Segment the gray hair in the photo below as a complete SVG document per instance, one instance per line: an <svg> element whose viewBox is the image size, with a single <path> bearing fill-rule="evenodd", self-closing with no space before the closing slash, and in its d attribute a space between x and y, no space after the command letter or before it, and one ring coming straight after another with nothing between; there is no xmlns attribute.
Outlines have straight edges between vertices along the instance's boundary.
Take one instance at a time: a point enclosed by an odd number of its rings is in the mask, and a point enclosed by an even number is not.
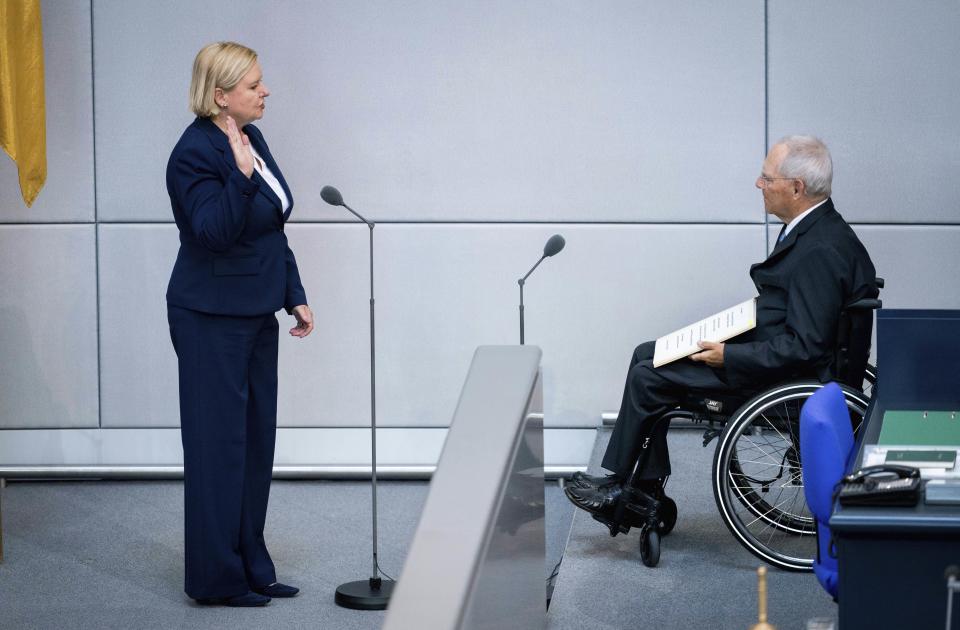
<svg viewBox="0 0 960 630"><path fill-rule="evenodd" d="M832 160L829 150L821 140L812 136L795 135L782 138L777 143L786 146L787 152L780 166L780 176L799 179L804 182L807 196L811 197L830 196L832 191L832 181L833 169Z"/></svg>

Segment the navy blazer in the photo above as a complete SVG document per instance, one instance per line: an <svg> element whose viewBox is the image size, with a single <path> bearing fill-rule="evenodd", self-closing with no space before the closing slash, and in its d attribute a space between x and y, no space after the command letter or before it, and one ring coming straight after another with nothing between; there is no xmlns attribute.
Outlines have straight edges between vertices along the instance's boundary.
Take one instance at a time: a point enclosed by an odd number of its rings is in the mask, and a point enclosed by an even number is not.
<svg viewBox="0 0 960 630"><path fill-rule="evenodd" d="M197 118L184 132L174 148L167 164L166 183L180 237L180 247L167 290L168 304L206 313L239 316L264 315L307 303L294 255L288 245L283 226L293 207L292 195L259 130L251 124L243 128L253 146L280 182L290 202L290 208L281 215L281 201L256 171L249 179L237 167L226 135L209 118Z"/></svg>
<svg viewBox="0 0 960 630"><path fill-rule="evenodd" d="M829 198L825 203L805 217L775 248L766 260L751 267L750 274L759 293L757 305L757 327L749 333L728 342L724 350L724 370L729 384L738 387L748 387L799 375L815 376L824 382L834 376L834 352L840 313L845 305L860 298L877 298L876 273L868 253L854 232L835 209Z"/></svg>

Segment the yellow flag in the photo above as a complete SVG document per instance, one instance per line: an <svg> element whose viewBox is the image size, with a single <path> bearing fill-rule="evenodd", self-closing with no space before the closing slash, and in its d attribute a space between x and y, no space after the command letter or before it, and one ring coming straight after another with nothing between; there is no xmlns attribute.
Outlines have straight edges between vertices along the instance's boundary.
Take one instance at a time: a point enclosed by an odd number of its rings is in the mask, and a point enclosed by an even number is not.
<svg viewBox="0 0 960 630"><path fill-rule="evenodd" d="M43 51L40 0L0 0L0 145L17 164L22 195L27 207L31 206L45 183L47 173Z"/></svg>

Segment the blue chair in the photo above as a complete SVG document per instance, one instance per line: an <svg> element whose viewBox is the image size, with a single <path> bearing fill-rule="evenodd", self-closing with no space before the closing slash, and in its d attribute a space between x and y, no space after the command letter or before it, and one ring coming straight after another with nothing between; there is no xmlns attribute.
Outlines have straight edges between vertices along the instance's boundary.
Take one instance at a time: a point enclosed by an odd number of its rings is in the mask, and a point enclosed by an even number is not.
<svg viewBox="0 0 960 630"><path fill-rule="evenodd" d="M831 535L828 525L833 506L833 491L845 473L853 453L854 439L849 411L841 388L835 383L829 383L809 397L801 410L800 431L800 443L804 489L807 503L816 521L817 547L817 557L813 564L813 570L823 588L836 600L838 596L838 563L831 544Z"/></svg>

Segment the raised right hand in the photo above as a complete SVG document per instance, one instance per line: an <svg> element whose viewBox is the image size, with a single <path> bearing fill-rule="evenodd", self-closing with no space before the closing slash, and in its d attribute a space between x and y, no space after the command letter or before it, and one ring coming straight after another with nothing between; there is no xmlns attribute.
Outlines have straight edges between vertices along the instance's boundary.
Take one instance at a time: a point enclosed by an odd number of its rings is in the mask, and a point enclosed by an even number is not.
<svg viewBox="0 0 960 630"><path fill-rule="evenodd" d="M254 159L251 152L249 139L246 134L241 133L232 117L228 115L226 119L228 141L232 150L238 168L247 178L251 178L254 168Z"/></svg>

